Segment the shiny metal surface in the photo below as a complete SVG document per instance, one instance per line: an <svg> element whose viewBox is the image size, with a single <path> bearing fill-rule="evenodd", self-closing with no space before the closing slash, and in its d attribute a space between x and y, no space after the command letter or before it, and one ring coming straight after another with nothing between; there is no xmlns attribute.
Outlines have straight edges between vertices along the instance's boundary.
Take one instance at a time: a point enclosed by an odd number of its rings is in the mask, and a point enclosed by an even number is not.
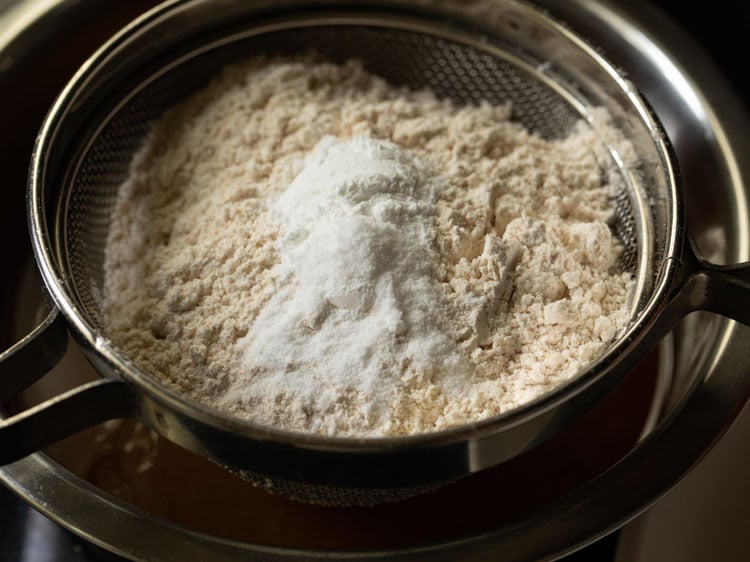
<svg viewBox="0 0 750 562"><path fill-rule="evenodd" d="M500 530L451 545L438 545L415 550L402 556L434 555L485 558L506 554L508 559L521 559L560 554L622 523L661 495L695 463L721 433L748 395L742 351L748 331L725 321L702 318L697 323L701 336L692 331L678 331L678 347L683 353L678 370L684 374L687 385L696 387L691 395L675 390L675 404L664 416L660 424L620 465L594 482L583 491L520 524L518 528ZM95 490L70 478L39 454L2 470L5 481L56 519L64 519L74 512L81 517L63 522L85 536L96 535L95 541L136 558L168 559L180 552L202 553L215 559L232 559L244 552L273 557L311 557L326 554L296 553L235 544L204 538L133 512L127 506L98 497ZM738 114L720 117L727 106L710 106L712 95L731 100L718 81L700 90L694 79L684 79L690 87L669 100L667 112L675 114L680 127L688 128L687 137L674 136L678 158L681 150L694 155L687 163L709 171L723 180L708 196L695 175L685 174L688 197L693 199L693 209L700 208L706 196L721 212L718 218L698 217L698 239L710 232L711 220L725 224L719 235L726 248L721 257L730 262L747 258L746 208L744 181L747 171L737 157L747 146L741 131L734 130ZM627 32L639 32L636 53L630 52L631 76L637 82L638 72L657 72L667 60L669 72L683 72L673 66L674 52L665 58L663 48L622 12L614 10L605 14L616 21L622 37L633 38ZM591 25L588 36L596 39L598 10L573 6L578 9L571 22L587 14L591 19L579 24L584 31ZM112 528L130 529L138 539L124 545ZM53 487L71 508L50 502L43 491ZM690 53L683 38L677 34L680 57ZM114 517L105 524L95 517L111 510ZM619 47L626 54L635 47L624 41ZM549 7L564 15L566 8L549 2ZM614 58L619 65L627 66L627 57ZM658 91L651 100L660 112ZM602 40L617 43L611 35ZM690 435L688 447L682 437Z"/></svg>

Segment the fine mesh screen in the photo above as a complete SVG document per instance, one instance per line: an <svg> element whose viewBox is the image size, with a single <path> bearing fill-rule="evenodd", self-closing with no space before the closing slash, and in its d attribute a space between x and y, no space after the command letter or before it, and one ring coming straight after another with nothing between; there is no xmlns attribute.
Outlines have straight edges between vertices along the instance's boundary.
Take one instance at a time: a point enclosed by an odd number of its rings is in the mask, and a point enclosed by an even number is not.
<svg viewBox="0 0 750 562"><path fill-rule="evenodd" d="M100 293L103 282L103 267L109 220L120 186L127 176L132 157L142 144L153 122L169 107L205 85L221 66L240 58L258 54L292 54L314 52L324 59L339 62L352 58L361 59L368 70L395 84L415 89L429 89L460 104L468 104L486 101L496 104L512 104L513 118L532 131L548 139L565 137L582 115L549 79L517 61L513 55L501 56L461 43L421 32L375 26L331 25L305 27L242 38L201 52L193 57L182 56L181 62L165 71L152 70L133 78L131 92L122 92L122 104L113 99L109 108L104 108L102 125L94 132L69 179L61 217L63 269L68 273L71 289L83 314L95 329L106 334L100 315ZM289 496L324 504L369 504L398 499L435 488L436 483L410 488L367 490L312 485L303 483L270 480L263 475L241 472L250 481L265 483ZM635 219L631 197L624 189L615 201L616 217L613 229L624 245L623 268L635 273L638 263L638 225Z"/></svg>
<svg viewBox="0 0 750 562"><path fill-rule="evenodd" d="M270 478L247 471L233 471L234 473L256 486L266 490L301 502L324 506L373 506L389 502L399 501L411 497L431 492L455 480L431 482L423 485L395 488L361 488L314 484L277 478Z"/></svg>

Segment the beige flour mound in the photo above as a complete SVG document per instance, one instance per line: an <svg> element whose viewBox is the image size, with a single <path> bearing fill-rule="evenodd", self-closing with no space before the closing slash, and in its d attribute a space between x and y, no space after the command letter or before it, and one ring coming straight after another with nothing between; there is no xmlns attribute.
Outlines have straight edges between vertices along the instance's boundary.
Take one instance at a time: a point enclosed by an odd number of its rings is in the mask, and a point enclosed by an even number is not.
<svg viewBox="0 0 750 562"><path fill-rule="evenodd" d="M602 352L628 320L633 281L616 266L622 249L608 226L613 216L612 196L619 189L600 171L606 159L591 128L582 125L568 138L554 142L538 138L510 120L511 108L486 105L459 107L430 93L395 88L353 62L339 66L306 59L256 59L225 69L209 87L165 115L133 162L131 178L122 186L107 245L103 306L108 334L116 345L146 371L201 403L253 421L286 429L334 435L403 435L437 430L499 414L537 397L570 378ZM283 221L274 205L306 166L305 159L326 136L336 139L372 139L396 154L432 187L429 206L431 237L420 265L432 293L430 303L403 304L404 325L392 331L365 328L369 311L324 302L326 313L298 323L292 315L283 319L292 328L268 341L261 338L274 314L281 315L299 292L315 289L287 272ZM352 343L382 332L356 361L337 371L334 342L338 327L360 329ZM424 362L421 336L441 339L437 360ZM408 286L409 269L394 256L387 277ZM325 333L329 348L305 347ZM273 358L267 365L253 358Z"/></svg>

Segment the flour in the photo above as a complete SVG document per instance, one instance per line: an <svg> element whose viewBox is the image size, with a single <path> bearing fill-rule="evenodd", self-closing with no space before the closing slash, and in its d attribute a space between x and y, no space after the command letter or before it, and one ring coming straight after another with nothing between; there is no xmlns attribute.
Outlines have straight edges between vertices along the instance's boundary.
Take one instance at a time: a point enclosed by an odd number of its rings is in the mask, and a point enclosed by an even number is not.
<svg viewBox="0 0 750 562"><path fill-rule="evenodd" d="M338 66L306 59L260 59L225 69L209 87L164 116L136 158L113 215L105 262L104 315L110 338L140 366L171 387L208 406L282 429L337 435L401 435L432 431L486 418L525 403L569 379L600 354L625 325L634 282L617 265L622 248L611 232L612 198L620 186L602 171L606 158L591 127L580 125L567 139L542 140L510 120L511 108L486 104L462 108L428 93L393 87L353 62Z"/></svg>

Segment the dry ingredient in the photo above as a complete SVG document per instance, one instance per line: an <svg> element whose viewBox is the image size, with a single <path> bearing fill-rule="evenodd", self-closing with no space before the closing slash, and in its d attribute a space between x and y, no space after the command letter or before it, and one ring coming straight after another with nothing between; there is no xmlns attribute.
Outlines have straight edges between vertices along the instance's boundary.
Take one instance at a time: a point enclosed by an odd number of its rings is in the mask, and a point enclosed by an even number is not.
<svg viewBox="0 0 750 562"><path fill-rule="evenodd" d="M355 417L360 425L388 427L391 406L410 376L425 373L441 378L440 387L446 391L471 375L471 368L458 352L458 346L446 333L450 312L436 268L437 258L433 245L436 199L443 186L440 178L432 175L421 163L391 143L375 140L366 135L344 140L324 136L306 159L302 171L272 205L284 233L277 246L280 262L275 268L273 293L238 344L242 355L238 370L263 376L237 377L231 383L222 403L262 403L265 397L283 395L292 399L296 412L313 411L310 421L300 420L313 431L346 431ZM347 410L340 413L338 404L343 402ZM454 392L452 398L460 400L460 392Z"/></svg>
<svg viewBox="0 0 750 562"><path fill-rule="evenodd" d="M289 430L335 435L379 436L422 433L482 419L528 402L576 374L603 351L627 321L633 280L617 266L622 248L610 229L618 175L605 173L607 157L593 129L582 124L566 139L544 141L511 120L511 107L486 105L460 107L429 93L397 88L370 74L356 60L338 66L309 59L254 59L225 69L211 85L162 117L136 158L130 176L120 190L106 251L104 303L105 323L112 341L142 368L200 403L251 420Z"/></svg>

